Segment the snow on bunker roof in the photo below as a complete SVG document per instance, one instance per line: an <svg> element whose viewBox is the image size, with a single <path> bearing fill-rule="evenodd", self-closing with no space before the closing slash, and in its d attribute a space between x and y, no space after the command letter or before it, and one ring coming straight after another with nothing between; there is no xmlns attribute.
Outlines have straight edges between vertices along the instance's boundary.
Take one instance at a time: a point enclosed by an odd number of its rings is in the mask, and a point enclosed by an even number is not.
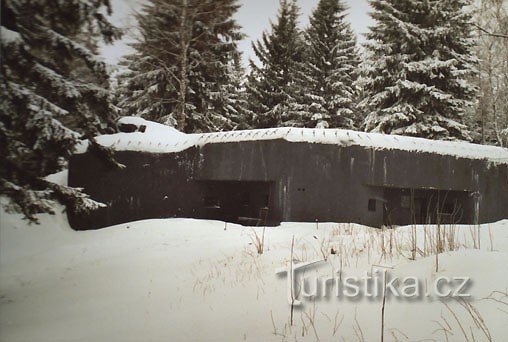
<svg viewBox="0 0 508 342"><path fill-rule="evenodd" d="M182 151L194 146L202 146L209 144L250 141L282 139L291 142L302 142L343 146L358 146L380 150L397 150L455 156L459 158L480 159L502 164L508 164L508 149L494 146L474 144L461 141L439 141L420 138L374 133L369 133L340 129L281 128L194 134L185 134L171 127L142 119L138 117L124 117L119 120L119 124L131 124L139 127L144 126L144 132L121 133L100 136L96 138L100 144L118 151L137 151L153 153L169 153Z"/></svg>

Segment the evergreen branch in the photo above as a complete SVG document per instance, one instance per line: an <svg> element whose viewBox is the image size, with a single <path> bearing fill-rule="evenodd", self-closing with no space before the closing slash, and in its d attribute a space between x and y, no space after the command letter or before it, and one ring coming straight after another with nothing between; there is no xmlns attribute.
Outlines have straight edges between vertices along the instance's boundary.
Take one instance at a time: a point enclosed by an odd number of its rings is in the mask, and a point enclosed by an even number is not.
<svg viewBox="0 0 508 342"><path fill-rule="evenodd" d="M90 142L89 149L94 152L98 154L101 158L104 161L110 166L117 169L121 170L127 167L123 164L117 162L114 157L113 151L109 148L99 144L95 138L90 138L89 141Z"/></svg>

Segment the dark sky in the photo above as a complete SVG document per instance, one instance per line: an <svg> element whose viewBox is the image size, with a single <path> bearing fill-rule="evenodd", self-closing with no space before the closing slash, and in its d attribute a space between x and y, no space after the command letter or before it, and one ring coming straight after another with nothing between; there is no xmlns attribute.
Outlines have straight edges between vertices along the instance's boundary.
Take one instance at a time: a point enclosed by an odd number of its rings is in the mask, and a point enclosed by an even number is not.
<svg viewBox="0 0 508 342"><path fill-rule="evenodd" d="M240 43L240 49L243 51L245 60L249 58L254 58L251 46L251 41L256 40L260 37L263 31L269 29L269 21L276 18L279 5L279 0L240 0L241 7L237 14L237 20L243 28L243 32L247 35L246 39ZM353 28L358 35L359 42L363 41L361 34L365 32L370 24L370 18L368 15L369 8L367 0L345 0L350 9L348 18L351 23ZM136 24L132 17L132 13L139 8L144 0L113 0L113 7L114 13L111 20L118 26L128 29ZM111 64L116 64L121 57L130 50L125 43L128 37L123 41L103 48L102 53L107 62ZM301 11L300 26L305 27L308 22L308 17L317 4L318 0L298 0Z"/></svg>

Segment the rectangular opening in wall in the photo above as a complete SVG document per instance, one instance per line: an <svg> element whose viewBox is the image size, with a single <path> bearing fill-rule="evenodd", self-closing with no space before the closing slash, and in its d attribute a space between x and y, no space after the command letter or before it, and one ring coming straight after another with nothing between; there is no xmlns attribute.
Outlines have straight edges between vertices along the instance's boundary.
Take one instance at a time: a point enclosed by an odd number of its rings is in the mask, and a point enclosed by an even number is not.
<svg viewBox="0 0 508 342"><path fill-rule="evenodd" d="M371 212L375 212L376 210L376 200L374 199L369 199L368 202L368 210Z"/></svg>
<svg viewBox="0 0 508 342"><path fill-rule="evenodd" d="M438 221L442 223L450 223L461 224L472 223L472 199L469 191L427 189L391 188L386 187L384 191L384 196L386 200L384 211L384 216L385 224L390 225L425 224L434 224Z"/></svg>
<svg viewBox="0 0 508 342"><path fill-rule="evenodd" d="M273 196L274 196L275 182L251 181L223 181L201 180L198 182L205 200L205 206L201 209L200 218L207 219L212 219L242 224L248 226L271 225L276 225L280 223L273 206L275 202Z"/></svg>

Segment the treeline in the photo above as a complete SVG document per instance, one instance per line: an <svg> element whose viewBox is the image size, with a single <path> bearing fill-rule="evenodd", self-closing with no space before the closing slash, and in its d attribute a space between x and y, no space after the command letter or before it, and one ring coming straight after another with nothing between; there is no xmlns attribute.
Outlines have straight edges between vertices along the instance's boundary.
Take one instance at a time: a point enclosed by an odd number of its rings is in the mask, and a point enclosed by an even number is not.
<svg viewBox="0 0 508 342"><path fill-rule="evenodd" d="M310 18L308 27L302 30L298 24L300 13L296 1L281 0L277 18L252 46L257 59L244 70L236 43L244 37L233 16L239 7L237 1L152 0L138 13L139 31L138 40L133 46L136 52L121 63L129 70L121 76L117 100L124 115L138 115L178 127L182 131L193 132L289 126L343 128L423 137L433 139L457 139L501 145L506 145L508 120L506 108L508 84L506 58L508 49L506 39L486 32L507 32L507 9L502 0L484 0L474 3L467 0L370 0L374 23L367 35L363 50L359 48L347 17L347 8L342 0L320 0Z"/></svg>

